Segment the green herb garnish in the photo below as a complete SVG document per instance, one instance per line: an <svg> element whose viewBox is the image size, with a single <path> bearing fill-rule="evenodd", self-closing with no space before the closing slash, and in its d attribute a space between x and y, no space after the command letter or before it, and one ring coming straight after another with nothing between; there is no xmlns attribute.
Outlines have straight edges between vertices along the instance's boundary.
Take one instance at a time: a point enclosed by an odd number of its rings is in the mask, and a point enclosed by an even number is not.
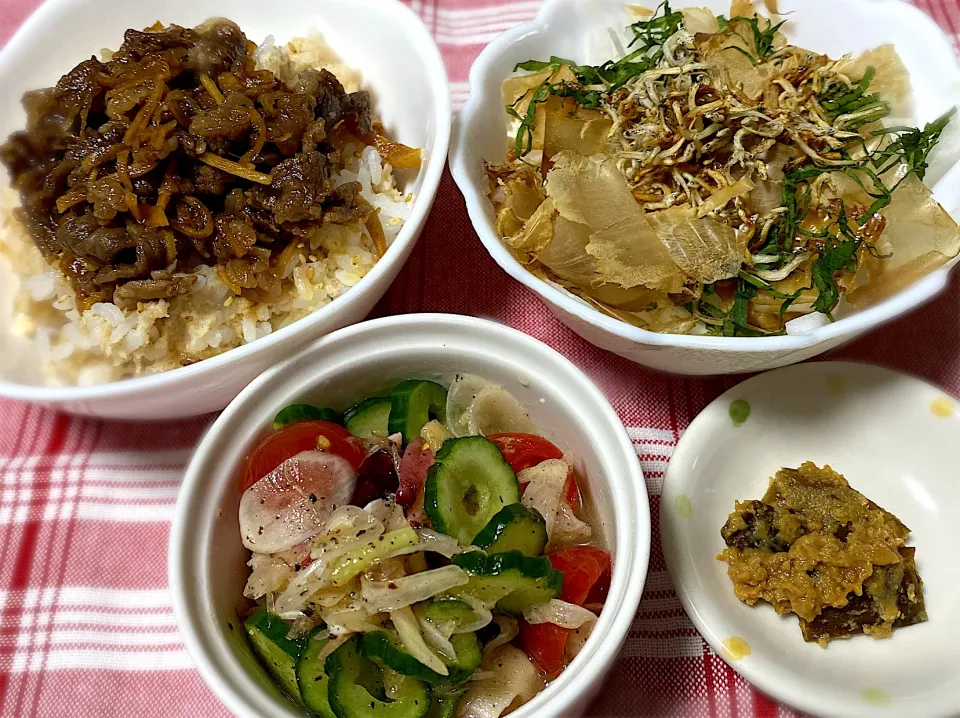
<svg viewBox="0 0 960 718"><path fill-rule="evenodd" d="M928 165L927 161L929 154L939 141L943 131L957 111L955 106L939 118L925 125L924 129L905 127L886 128L872 132L872 136L897 135L897 139L881 150L875 151L871 156L871 162L877 169L877 174L882 174L902 162L914 174L923 181Z"/></svg>
<svg viewBox="0 0 960 718"><path fill-rule="evenodd" d="M834 120L842 116L847 116L844 127L852 130L870 122L878 121L890 113L890 106L881 100L879 94L869 94L867 91L875 75L875 68L870 66L856 86L848 88L839 82L834 82L819 94L817 100L829 119Z"/></svg>
<svg viewBox="0 0 960 718"><path fill-rule="evenodd" d="M618 61L608 61L598 66L578 65L567 59L552 55L549 61L528 60L517 64L513 71L538 72L548 70L554 71L568 65L578 82L551 82L547 79L506 108L507 113L520 121L514 145L515 156L521 158L532 150L537 105L546 101L551 95L571 99L582 109L593 110L602 107L604 95L621 87L658 64L663 57L662 44L682 27L683 13L672 11L668 0L659 6L651 18L631 24L629 28L635 36L628 47L638 46ZM531 101L522 117L516 108L528 94Z"/></svg>
<svg viewBox="0 0 960 718"><path fill-rule="evenodd" d="M786 21L782 21L776 25L769 24L766 29L760 29L760 18L755 16L751 18L742 16L734 17L727 21L720 15L718 21L721 31L728 27L733 21L742 21L749 24L753 34L756 56L752 55L742 48L736 47L726 48L739 51L749 58L754 65L770 57L775 51L773 45L776 34ZM723 24L719 23L722 18Z"/></svg>

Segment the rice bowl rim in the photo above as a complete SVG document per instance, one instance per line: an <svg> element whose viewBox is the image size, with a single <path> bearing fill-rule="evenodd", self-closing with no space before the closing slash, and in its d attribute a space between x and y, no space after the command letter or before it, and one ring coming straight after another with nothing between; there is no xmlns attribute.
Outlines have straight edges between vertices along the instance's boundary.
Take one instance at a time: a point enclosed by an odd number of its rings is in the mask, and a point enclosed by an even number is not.
<svg viewBox="0 0 960 718"><path fill-rule="evenodd" d="M451 173L465 200L471 223L488 252L502 270L534 292L552 309L558 309L597 329L642 346L705 350L726 354L751 353L780 354L812 347L838 339L850 339L920 306L944 290L948 284L951 270L960 260L960 255L888 298L869 308L858 310L804 334L757 337L731 337L659 333L638 327L605 314L559 286L538 277L520 263L504 244L496 230L492 209L482 184L476 180L477 165L484 160L471 146L473 136L484 131L480 127L490 96L499 97L502 77L495 75L495 65L513 46L529 37L564 32L564 14L572 0L545 0L535 18L499 35L484 48L471 68L469 76L469 97L454 121L450 152ZM852 5L862 6L865 14L874 13L881 7L896 12L895 20L917 32L919 42L925 42L931 63L945 77L960 78L960 61L940 27L920 10L900 0L845 0ZM930 189L944 198L960 193L960 165L959 161ZM694 0L675 2L675 9L699 5ZM960 216L958 206L946 208L955 220ZM656 0L645 0L641 5L656 7Z"/></svg>
<svg viewBox="0 0 960 718"><path fill-rule="evenodd" d="M162 388L180 381L223 370L277 344L292 340L295 334L308 326L330 319L346 302L357 299L383 274L387 273L407 245L414 243L425 222L436 195L446 162L451 132L452 102L449 80L438 46L417 14L398 0L378 0L378 11L393 14L406 39L420 56L430 80L430 91L436 106L434 117L434 148L420 172L422 181L403 226L385 253L358 282L325 305L267 335L193 364L142 376L114 380L106 383L86 386L51 386L24 384L0 378L0 396L34 402L69 402L93 399L120 398L130 393ZM8 58L44 29L63 4L72 4L74 0L50 0L39 7L21 26L0 52L0 63L11 62Z"/></svg>

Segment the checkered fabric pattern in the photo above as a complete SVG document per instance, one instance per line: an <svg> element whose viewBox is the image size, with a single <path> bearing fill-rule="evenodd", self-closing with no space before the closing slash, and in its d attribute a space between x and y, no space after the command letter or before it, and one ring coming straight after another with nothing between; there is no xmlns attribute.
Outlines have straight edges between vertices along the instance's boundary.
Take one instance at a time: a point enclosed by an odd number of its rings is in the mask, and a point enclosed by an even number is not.
<svg viewBox="0 0 960 718"><path fill-rule="evenodd" d="M0 716L229 716L194 670L176 631L167 584L166 551L169 527L181 475L193 447L213 417L162 424L111 423L72 417L12 401L0 403ZM680 434L704 405L738 380L734 378L690 379L655 374L584 342L558 322L530 291L508 278L487 255L473 232L455 183L446 174L428 225L409 263L374 313L381 315L424 311L461 313L491 318L518 328L564 353L599 384L629 429L648 484L653 520L653 553L643 601L608 685L589 713L596 716L640 716L785 718L797 714L756 692L709 649L687 619L672 588L659 544L658 510L662 476ZM960 396L960 274L955 274L950 290L921 310L827 357L870 361L923 376ZM466 99L468 67L484 45L499 33L534 16L540 3L535 0L411 0L411 4L433 31L446 61L457 107ZM960 0L913 0L950 34L960 50ZM6 41L39 0L0 0L0 43Z"/></svg>

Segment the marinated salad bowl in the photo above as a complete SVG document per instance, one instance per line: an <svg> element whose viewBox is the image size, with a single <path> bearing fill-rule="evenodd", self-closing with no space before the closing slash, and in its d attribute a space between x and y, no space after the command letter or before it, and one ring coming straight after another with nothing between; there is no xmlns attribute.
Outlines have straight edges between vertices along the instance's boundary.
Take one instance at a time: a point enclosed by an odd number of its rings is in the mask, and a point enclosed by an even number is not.
<svg viewBox="0 0 960 718"><path fill-rule="evenodd" d="M835 321L778 336L752 337L701 336L654 333L608 316L565 289L528 271L502 242L496 229L496 212L487 196L488 184L484 163L503 163L508 147L501 83L513 75L516 64L557 56L592 65L621 56L611 38L638 17L629 13L621 0L546 0L536 18L498 36L481 54L470 72L470 98L456 118L451 147L451 172L466 200L469 216L485 247L505 272L535 291L558 318L591 343L654 369L689 375L710 375L765 370L801 361L827 351L923 304L945 288L953 261L878 304L855 312L839 312ZM913 104L910 124L923 126L960 103L960 66L948 39L929 17L901 0L781 0L777 5L788 41L836 58L891 42L909 72ZM924 181L947 212L955 218L960 215L960 133L955 120L931 158L931 166ZM669 3L671 8L706 7L715 15L730 14L729 0L681 0ZM642 4L652 11L658 3L648 1Z"/></svg>
<svg viewBox="0 0 960 718"><path fill-rule="evenodd" d="M147 3L118 3L113 0L53 0L42 5L0 52L0 101L5 110L0 125L2 138L25 126L20 100L25 91L52 85L76 63L106 48L118 48L128 28L147 28L158 21L192 28L214 17L228 18L258 44L271 35L277 44L318 33L343 64L360 72L363 88L372 91L374 113L393 140L422 150L421 168L396 173L399 191L413 198L406 221L381 259L355 284L337 298L304 317L224 353L168 371L88 386L52 385L40 368L42 364L36 345L14 332L13 296L17 283L7 262L0 257L0 341L4 348L0 362L0 396L25 400L76 413L110 418L155 419L183 417L222 409L251 379L318 336L362 320L386 291L411 252L432 205L445 162L450 132L451 98L443 61L431 36L416 14L397 0L293 0L266 6L255 0L173 0L160 6Z"/></svg>
<svg viewBox="0 0 960 718"><path fill-rule="evenodd" d="M278 412L293 404L306 403L342 411L365 398L390 393L392 387L410 378L447 386L469 375L479 376L515 397L539 433L559 448L579 479L585 513L593 529L592 543L608 551L612 559L611 585L591 634L569 665L536 696L512 713L519 717L580 715L599 690L628 632L642 592L650 550L650 519L644 480L632 444L612 407L593 383L560 354L524 334L489 321L459 316L426 314L384 318L340 330L313 343L297 355L251 382L221 415L201 443L187 471L176 509L169 547L169 574L176 618L189 654L206 682L227 707L238 716L302 716L306 713L285 695L255 657L243 622L252 606L244 597L250 554L244 543L269 536L254 529L241 541L240 501L250 493L243 478L252 462L251 451L273 428ZM355 409L347 414L346 425L358 434ZM396 503L403 503L403 464ZM430 482L427 478L427 513L430 517ZM449 460L441 450L436 457L441 464ZM273 604L280 613L283 595ZM247 499L244 505L256 507L256 500ZM479 556L470 549L463 556ZM338 633L328 624L331 637Z"/></svg>

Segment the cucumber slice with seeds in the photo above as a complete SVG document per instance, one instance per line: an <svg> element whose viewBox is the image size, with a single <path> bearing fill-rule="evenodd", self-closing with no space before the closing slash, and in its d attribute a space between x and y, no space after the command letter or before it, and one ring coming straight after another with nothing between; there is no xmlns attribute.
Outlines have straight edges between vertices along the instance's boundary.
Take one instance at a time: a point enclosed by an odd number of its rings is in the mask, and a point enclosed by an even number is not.
<svg viewBox="0 0 960 718"><path fill-rule="evenodd" d="M412 379L401 382L390 393L391 408L389 419L389 434L401 433L405 444L419 436L422 427L432 419L438 419L442 424L445 420L445 411L447 392L441 385L425 380Z"/></svg>
<svg viewBox="0 0 960 718"><path fill-rule="evenodd" d="M526 507L521 504L511 504L500 510L474 539L474 544L486 550L488 554L501 553L508 551L518 551L529 557L541 556L548 540L545 520L539 512L534 509Z"/></svg>
<svg viewBox="0 0 960 718"><path fill-rule="evenodd" d="M431 696L431 705L426 718L455 718L457 709L462 698L467 689L464 686L455 690L443 691L445 692L434 691Z"/></svg>
<svg viewBox="0 0 960 718"><path fill-rule="evenodd" d="M346 411L344 425L353 435L363 438L369 438L374 434L383 437L389 436L390 432L388 427L391 410L391 400L386 397L374 397L363 400Z"/></svg>
<svg viewBox="0 0 960 718"><path fill-rule="evenodd" d="M482 661L482 647L474 632L455 635L450 639L457 656L456 662L443 659L449 670L449 674L444 676L434 671L409 654L396 637L384 631L374 631L363 635L361 646L364 655L403 675L410 676L432 684L460 684L467 680L479 666Z"/></svg>
<svg viewBox="0 0 960 718"><path fill-rule="evenodd" d="M282 689L302 707L303 701L299 688L296 669L297 663L306 646L306 639L290 640L286 637L291 626L278 616L261 608L244 621L244 627L255 653L270 674Z"/></svg>
<svg viewBox="0 0 960 718"><path fill-rule="evenodd" d="M467 571L470 576L468 583L450 591L455 596L467 593L489 603L496 603L497 610L514 615L522 614L524 610L559 596L563 586L563 573L554 569L547 557L527 557L518 551L486 555L482 552L474 551L453 556L452 562Z"/></svg>
<svg viewBox="0 0 960 718"><path fill-rule="evenodd" d="M475 611L465 602L450 596L437 596L423 604L423 615L436 624L451 623L463 624L475 620Z"/></svg>
<svg viewBox="0 0 960 718"><path fill-rule="evenodd" d="M382 669L360 653L361 637L355 636L342 645L327 658L326 668L329 679L328 695L331 708L337 718L423 718L430 707L430 693L426 684L416 678L400 675L388 669Z"/></svg>
<svg viewBox="0 0 960 718"><path fill-rule="evenodd" d="M435 529L454 537L464 546L471 544L476 536L503 507L520 501L519 485L515 474L495 444L484 437L473 436L446 440L435 456L435 462L428 471L425 487L425 509Z"/></svg>
<svg viewBox="0 0 960 718"><path fill-rule="evenodd" d="M326 631L322 629L317 629L310 635L305 649L297 664L297 678L301 696L306 707L321 718L337 718L329 704L328 691L329 680L325 668L326 658L320 660L319 655L328 642Z"/></svg>

